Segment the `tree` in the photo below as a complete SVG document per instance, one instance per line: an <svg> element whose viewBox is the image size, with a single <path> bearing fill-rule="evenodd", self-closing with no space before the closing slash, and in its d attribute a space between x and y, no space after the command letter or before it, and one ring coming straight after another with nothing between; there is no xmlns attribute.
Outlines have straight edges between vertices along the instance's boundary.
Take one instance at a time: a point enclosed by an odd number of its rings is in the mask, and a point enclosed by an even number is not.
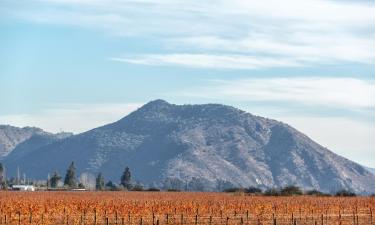
<svg viewBox="0 0 375 225"><path fill-rule="evenodd" d="M108 181L105 186L106 186L106 189L112 191L116 191L121 189L115 184L111 181Z"/></svg>
<svg viewBox="0 0 375 225"><path fill-rule="evenodd" d="M264 192L265 197L266 196L279 196L280 194L280 193L279 189L275 188L271 188L267 190Z"/></svg>
<svg viewBox="0 0 375 225"><path fill-rule="evenodd" d="M280 194L286 196L297 195L301 195L303 194L302 190L299 187L292 185L288 186L287 186L281 189L280 193L282 193Z"/></svg>
<svg viewBox="0 0 375 225"><path fill-rule="evenodd" d="M336 192L335 196L340 197L354 197L357 195L353 192L348 190L342 189L344 190L341 190L337 192Z"/></svg>
<svg viewBox="0 0 375 225"><path fill-rule="evenodd" d="M121 185L125 187L127 190L131 190L132 188L131 177L131 173L129 167L126 167L124 171L122 176L121 177Z"/></svg>
<svg viewBox="0 0 375 225"><path fill-rule="evenodd" d="M105 189L105 182L104 178L100 172L96 178L96 190L97 190L101 191Z"/></svg>
<svg viewBox="0 0 375 225"><path fill-rule="evenodd" d="M313 189L314 190L310 190L305 193L306 195L319 196L330 196L330 194L324 193L320 191Z"/></svg>
<svg viewBox="0 0 375 225"><path fill-rule="evenodd" d="M144 187L140 184L135 184L133 188L132 187L132 191L143 191L144 189Z"/></svg>
<svg viewBox="0 0 375 225"><path fill-rule="evenodd" d="M49 182L51 187L53 188L57 188L58 186L58 184L62 177L59 175L57 171L55 171L50 179L50 181Z"/></svg>
<svg viewBox="0 0 375 225"><path fill-rule="evenodd" d="M74 163L75 162L71 162L70 166L68 167L64 181L64 185L65 185L71 188L75 188L77 185L75 172L76 170Z"/></svg>
<svg viewBox="0 0 375 225"><path fill-rule="evenodd" d="M94 175L87 172L84 172L83 174L82 172L79 178L79 182L83 184L86 190L95 190L96 188L96 177Z"/></svg>
<svg viewBox="0 0 375 225"><path fill-rule="evenodd" d="M3 178L4 168L1 162L0 165L0 182L3 182L4 176Z"/></svg>
<svg viewBox="0 0 375 225"><path fill-rule="evenodd" d="M262 192L262 190L260 188L252 186L248 187L250 188L245 189L246 194L247 193L254 194L261 194Z"/></svg>
<svg viewBox="0 0 375 225"><path fill-rule="evenodd" d="M6 189L7 187L7 185L5 173L5 169L3 165L2 164L1 162L0 165L0 188L2 189Z"/></svg>

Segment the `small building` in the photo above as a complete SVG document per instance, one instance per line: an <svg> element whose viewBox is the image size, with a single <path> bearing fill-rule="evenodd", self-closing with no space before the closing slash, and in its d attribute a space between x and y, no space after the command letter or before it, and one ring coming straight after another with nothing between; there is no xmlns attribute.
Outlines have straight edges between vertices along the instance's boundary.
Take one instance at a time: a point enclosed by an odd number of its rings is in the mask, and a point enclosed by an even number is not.
<svg viewBox="0 0 375 225"><path fill-rule="evenodd" d="M17 191L35 191L35 187L32 185L13 185L12 188L12 190Z"/></svg>
<svg viewBox="0 0 375 225"><path fill-rule="evenodd" d="M76 189L71 189L71 191L86 191L86 189L84 188L74 188Z"/></svg>

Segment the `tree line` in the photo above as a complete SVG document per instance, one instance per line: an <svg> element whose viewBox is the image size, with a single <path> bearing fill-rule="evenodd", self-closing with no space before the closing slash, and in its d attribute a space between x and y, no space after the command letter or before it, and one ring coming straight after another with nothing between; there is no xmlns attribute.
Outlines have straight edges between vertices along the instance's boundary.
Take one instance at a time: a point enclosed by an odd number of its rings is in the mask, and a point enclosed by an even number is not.
<svg viewBox="0 0 375 225"><path fill-rule="evenodd" d="M90 183L92 187L87 187L87 182L83 182L77 179L75 163L71 162L66 171L64 179L57 171L53 172L52 176L48 176L47 180L45 185L47 189L87 189L101 191L109 190L112 191L126 190L137 191L158 191L162 190L178 192L179 191L212 191L212 187L209 189L207 183L204 178L198 178L192 177L191 181L183 181L177 178L168 178L160 185L160 189L155 185L145 189L142 184L133 182L131 172L129 167L126 167L122 173L119 185L110 180L106 183L104 176L100 171L95 178L93 176ZM273 196L309 195L318 196L356 196L355 192L348 190L342 189L332 193L326 193L316 190L303 191L300 187L291 185L281 188L271 188L263 190L260 188L252 186L248 188L237 187L233 184L224 180L218 179L214 190L221 192L234 193L240 193L256 195ZM14 179L7 180L5 176L5 167L0 163L0 188L4 189L15 184L19 184L19 182ZM32 181L31 184L35 184Z"/></svg>
<svg viewBox="0 0 375 225"><path fill-rule="evenodd" d="M63 177L56 171L52 173L52 176L48 175L47 181L45 183L45 187L48 189L83 189L87 188L84 183L79 181L77 178L76 167L74 162L71 162L66 171L64 179L62 180ZM125 167L125 168L120 179L120 186L116 185L111 180L106 183L102 173L98 173L95 179L95 190L119 190L123 189L130 190L137 187L137 185L133 185L131 177L130 167ZM21 184L25 185L28 184L33 185L37 185L38 183L34 181L27 182L25 180L21 182L19 177L15 178L13 177L9 179L6 178L4 166L0 162L0 189L7 189L12 186Z"/></svg>
<svg viewBox="0 0 375 225"><path fill-rule="evenodd" d="M326 193L316 190L312 190L304 191L299 187L294 185L290 185L280 188L272 188L266 189L264 192L262 189L255 187L252 186L248 188L233 188L225 189L224 192L233 193L244 193L256 195L269 196L299 196L303 195L316 196L327 197L331 196L342 197L354 197L358 195L354 192L346 189L339 190L333 193Z"/></svg>
<svg viewBox="0 0 375 225"><path fill-rule="evenodd" d="M104 177L100 171L95 178L95 189L100 191L107 190L121 189L131 190L133 187L131 176L130 168L126 166L120 179L121 188L117 187L111 180L106 183ZM66 172L63 184L65 188L74 189L78 188L79 189L86 189L85 185L82 183L77 181L76 174L76 168L74 162L71 162ZM58 188L60 182L62 178L56 170L48 180L47 178L47 187L52 188Z"/></svg>

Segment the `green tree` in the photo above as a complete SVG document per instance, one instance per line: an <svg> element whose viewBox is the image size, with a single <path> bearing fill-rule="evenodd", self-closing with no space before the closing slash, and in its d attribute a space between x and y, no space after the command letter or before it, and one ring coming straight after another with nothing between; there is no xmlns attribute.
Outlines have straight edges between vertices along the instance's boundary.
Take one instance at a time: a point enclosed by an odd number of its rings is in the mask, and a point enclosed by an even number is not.
<svg viewBox="0 0 375 225"><path fill-rule="evenodd" d="M265 197L266 196L279 196L280 194L280 190L276 188L271 188L269 189L264 192Z"/></svg>
<svg viewBox="0 0 375 225"><path fill-rule="evenodd" d="M112 182L112 181L108 181L105 185L106 189L112 191L116 191L120 189L116 186L117 185Z"/></svg>
<svg viewBox="0 0 375 225"><path fill-rule="evenodd" d="M354 197L357 195L353 192L348 190L342 189L344 190L341 190L337 192L336 192L335 196L340 197Z"/></svg>
<svg viewBox="0 0 375 225"><path fill-rule="evenodd" d="M124 171L122 176L121 177L121 185L125 187L127 190L131 190L132 188L131 177L131 173L129 167L126 167Z"/></svg>
<svg viewBox="0 0 375 225"><path fill-rule="evenodd" d="M3 165L2 164L1 162L0 165L0 187L1 189L5 189L7 188L7 184L5 174L5 169Z"/></svg>
<svg viewBox="0 0 375 225"><path fill-rule="evenodd" d="M4 168L1 162L0 165L0 182L2 182L4 178L3 176L4 170Z"/></svg>
<svg viewBox="0 0 375 225"><path fill-rule="evenodd" d="M49 182L51 187L53 188L57 188L58 186L59 181L63 178L57 173L59 172L55 171L51 177Z"/></svg>
<svg viewBox="0 0 375 225"><path fill-rule="evenodd" d="M105 181L103 175L102 177L102 173L99 173L97 177L96 178L96 190L97 190L101 191L105 189Z"/></svg>
<svg viewBox="0 0 375 225"><path fill-rule="evenodd" d="M69 187L71 188L75 188L77 186L76 177L76 169L74 163L75 162L71 162L70 166L68 167L64 181L64 185Z"/></svg>
<svg viewBox="0 0 375 225"><path fill-rule="evenodd" d="M281 192L280 190L281 195L286 196L298 195L302 195L303 194L302 190L299 187L292 185L288 186L287 186L281 189Z"/></svg>

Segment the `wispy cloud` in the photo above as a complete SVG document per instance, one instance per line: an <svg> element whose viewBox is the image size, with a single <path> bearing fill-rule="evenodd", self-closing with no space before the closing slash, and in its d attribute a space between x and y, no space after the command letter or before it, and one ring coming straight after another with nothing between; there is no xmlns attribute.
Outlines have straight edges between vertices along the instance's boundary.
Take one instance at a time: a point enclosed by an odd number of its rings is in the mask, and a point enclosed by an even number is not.
<svg viewBox="0 0 375 225"><path fill-rule="evenodd" d="M339 32L330 34L326 36L320 34L313 33L297 32L299 33L269 34L253 34L244 37L226 38L211 36L192 37L173 40L170 42L178 46L186 45L195 50L200 50L211 51L218 50L228 52L236 52L246 54L248 53L257 54L261 57L265 55L275 59L292 58L296 61L302 62L306 65L317 64L327 64L349 62L353 62L371 64L375 63L375 34L373 38L356 36L349 34L343 37L343 34ZM276 38L274 35L278 35Z"/></svg>
<svg viewBox="0 0 375 225"><path fill-rule="evenodd" d="M127 57L110 58L110 60L134 64L149 65L158 65L181 66L197 68L224 69L255 69L269 67L282 67L287 66L289 67L302 66L302 61L296 59L267 57L262 57L242 55L225 55L203 54L148 54L144 55Z"/></svg>
<svg viewBox="0 0 375 225"><path fill-rule="evenodd" d="M258 78L230 80L215 80L205 87L197 87L189 90L181 91L179 95L194 97L213 99L222 99L238 101L265 101L297 103L302 105L325 106L341 108L346 107L357 109L375 109L375 80L363 80L352 78L338 78L316 77L299 77L297 78L276 78L262 79Z"/></svg>
<svg viewBox="0 0 375 225"><path fill-rule="evenodd" d="M152 37L162 42L169 53L162 55L153 55L146 52L135 60L124 60L128 63L155 65L173 64L181 66L208 67L237 60L229 68L250 69L259 68L258 63L264 67L285 66L294 66L298 58L298 64L308 65L326 63L358 63L375 64L375 3L362 1L290 0L283 1L269 0L260 1L256 0L183 1L131 0L47 0L13 1L5 0L0 7L2 14L40 23L64 24L98 30L115 35ZM239 59L237 55L245 55ZM201 63L195 61L202 59ZM190 62L185 64L182 60Z"/></svg>

